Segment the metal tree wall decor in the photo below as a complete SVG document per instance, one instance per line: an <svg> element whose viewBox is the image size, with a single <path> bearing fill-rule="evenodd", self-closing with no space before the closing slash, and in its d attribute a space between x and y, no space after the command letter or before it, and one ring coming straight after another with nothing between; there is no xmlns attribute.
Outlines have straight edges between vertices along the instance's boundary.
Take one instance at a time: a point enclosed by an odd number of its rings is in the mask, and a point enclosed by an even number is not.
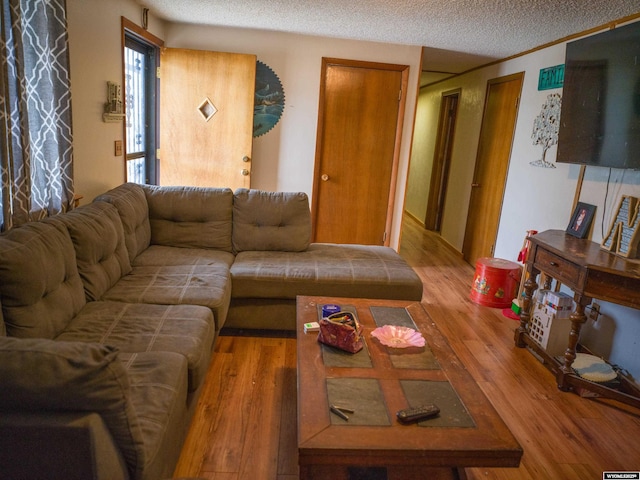
<svg viewBox="0 0 640 480"><path fill-rule="evenodd" d="M530 165L546 168L555 168L555 164L546 161L546 156L547 150L558 142L558 133L560 122L560 113L562 100L560 94L556 93L554 94L549 94L546 101L542 106L541 112L534 120L532 137L533 145L541 145L543 150L541 159L531 162Z"/></svg>

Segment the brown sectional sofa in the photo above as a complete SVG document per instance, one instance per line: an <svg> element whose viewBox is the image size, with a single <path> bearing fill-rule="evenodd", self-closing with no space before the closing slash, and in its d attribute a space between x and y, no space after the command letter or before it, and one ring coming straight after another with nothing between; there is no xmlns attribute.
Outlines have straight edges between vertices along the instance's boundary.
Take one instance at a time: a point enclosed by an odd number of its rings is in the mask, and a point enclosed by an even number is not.
<svg viewBox="0 0 640 480"><path fill-rule="evenodd" d="M421 299L423 286L414 271L391 248L355 245L310 244L310 217L306 194L208 188L144 186L126 183L96 198L94 202L65 214L16 228L0 236L0 471L7 478L158 479L172 476L211 358L216 338L222 328L295 330L295 295Z"/></svg>

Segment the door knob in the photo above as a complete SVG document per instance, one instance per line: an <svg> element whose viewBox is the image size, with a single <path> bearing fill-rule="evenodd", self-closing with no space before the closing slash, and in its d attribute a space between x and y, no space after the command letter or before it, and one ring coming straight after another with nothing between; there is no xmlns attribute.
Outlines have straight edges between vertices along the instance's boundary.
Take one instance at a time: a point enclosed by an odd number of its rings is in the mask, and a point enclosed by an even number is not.
<svg viewBox="0 0 640 480"><path fill-rule="evenodd" d="M244 176L248 176L250 172L249 171L248 169L242 169L241 174Z"/></svg>
<svg viewBox="0 0 640 480"><path fill-rule="evenodd" d="M245 155L242 159L243 163L244 161L245 163L250 161L250 157L246 156Z"/></svg>
<svg viewBox="0 0 640 480"><path fill-rule="evenodd" d="M321 180L325 182L329 180L329 176L327 174L324 174L321 176Z"/></svg>

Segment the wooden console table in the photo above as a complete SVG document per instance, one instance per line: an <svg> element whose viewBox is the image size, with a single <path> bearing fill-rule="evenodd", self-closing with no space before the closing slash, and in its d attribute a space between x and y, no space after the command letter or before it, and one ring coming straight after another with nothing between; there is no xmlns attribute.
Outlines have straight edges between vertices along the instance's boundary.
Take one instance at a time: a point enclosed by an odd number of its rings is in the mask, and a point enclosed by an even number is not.
<svg viewBox="0 0 640 480"><path fill-rule="evenodd" d="M572 364L576 357L576 349L581 328L586 321L585 308L594 298L636 309L640 308L640 261L626 259L602 249L599 245L589 240L576 238L559 230L548 230L528 238L531 244L526 267L528 277L524 285L524 296L519 325L514 336L516 346L523 347L528 346L542 358L555 374L559 390L567 391L577 387L593 392L603 397L610 398L640 408L640 390L631 382L623 378L619 391L584 379L575 374ZM547 275L544 288L549 290L553 278L573 290L576 307L570 318L572 325L568 340L568 345L563 359L550 356L528 333L533 294L538 287L536 277L542 273Z"/></svg>

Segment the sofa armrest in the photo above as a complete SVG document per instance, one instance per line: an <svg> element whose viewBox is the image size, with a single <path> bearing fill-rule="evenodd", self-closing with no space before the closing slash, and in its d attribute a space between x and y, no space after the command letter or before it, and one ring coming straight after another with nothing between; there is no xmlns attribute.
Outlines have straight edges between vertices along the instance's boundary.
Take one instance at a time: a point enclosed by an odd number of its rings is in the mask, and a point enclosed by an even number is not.
<svg viewBox="0 0 640 480"><path fill-rule="evenodd" d="M126 464L105 423L97 413L53 412L23 413L11 413L3 412L0 418L0 471L4 478L26 479L37 478L60 479L124 480L130 478Z"/></svg>
<svg viewBox="0 0 640 480"><path fill-rule="evenodd" d="M145 457L142 429L131 400L129 377L125 364L118 358L118 350L114 347L92 343L59 341L44 339L25 339L9 337L0 337L0 383L3 393L0 397L0 412L76 412L97 413L107 426L128 466L131 476L137 475L144 469Z"/></svg>

